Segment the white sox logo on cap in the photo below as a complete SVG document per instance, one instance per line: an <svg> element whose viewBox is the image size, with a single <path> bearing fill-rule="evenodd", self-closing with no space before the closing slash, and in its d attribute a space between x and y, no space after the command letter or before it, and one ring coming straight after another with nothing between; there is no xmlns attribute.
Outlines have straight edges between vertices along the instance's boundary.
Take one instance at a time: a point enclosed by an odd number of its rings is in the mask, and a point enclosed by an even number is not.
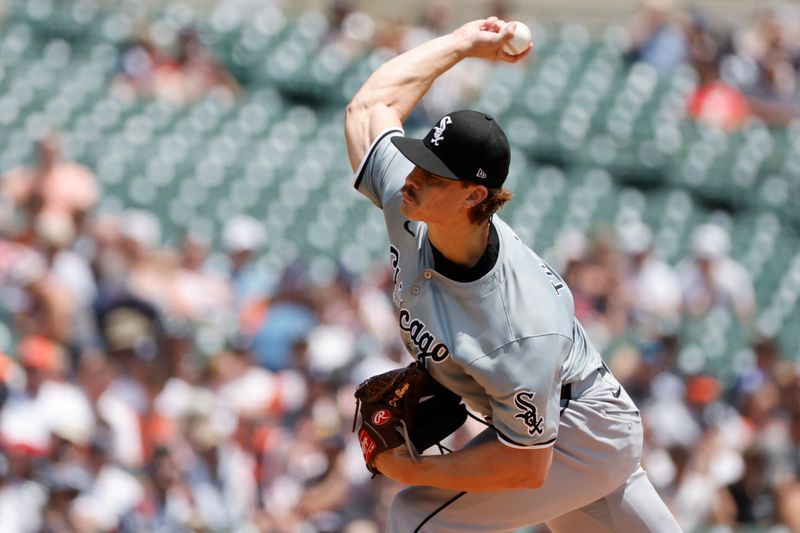
<svg viewBox="0 0 800 533"><path fill-rule="evenodd" d="M434 126L434 133L430 143L435 146L439 146L439 143L444 139L443 134L448 124L452 124L452 119L448 116L444 116L440 121L438 126Z"/></svg>
<svg viewBox="0 0 800 533"><path fill-rule="evenodd" d="M491 189L501 187L508 173L510 161L510 148L506 137L502 130L492 117L478 111L462 110L449 113L436 122L423 139L415 139L410 137L392 136L391 141L408 160L432 175L446 179L472 181Z"/></svg>
<svg viewBox="0 0 800 533"><path fill-rule="evenodd" d="M378 411L373 415L372 420L374 424L379 426L387 423L391 419L391 415L388 410L383 409Z"/></svg>

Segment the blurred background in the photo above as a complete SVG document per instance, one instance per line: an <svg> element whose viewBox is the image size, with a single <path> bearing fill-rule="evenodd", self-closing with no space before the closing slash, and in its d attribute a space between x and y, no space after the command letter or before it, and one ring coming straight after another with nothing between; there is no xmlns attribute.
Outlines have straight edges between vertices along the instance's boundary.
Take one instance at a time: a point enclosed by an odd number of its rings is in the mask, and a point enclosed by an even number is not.
<svg viewBox="0 0 800 533"><path fill-rule="evenodd" d="M527 22L534 30L535 52L521 67L465 61L440 79L406 124L408 135L422 134L444 113L467 106L495 115L513 144L509 185L517 196L500 215L566 278L575 296L576 315L642 410L647 430L643 462L652 480L687 532L799 532L800 515L800 3L747 0L670 1L441 0L396 2L239 0L178 2L89 0L10 0L0 6L0 531L16 532L379 532L397 485L366 472L352 429L355 384L375 373L407 364L390 299L387 242L380 212L353 191L343 138L343 107L373 69L396 54L472 19L491 15ZM451 439L457 447L479 430L469 423Z"/></svg>

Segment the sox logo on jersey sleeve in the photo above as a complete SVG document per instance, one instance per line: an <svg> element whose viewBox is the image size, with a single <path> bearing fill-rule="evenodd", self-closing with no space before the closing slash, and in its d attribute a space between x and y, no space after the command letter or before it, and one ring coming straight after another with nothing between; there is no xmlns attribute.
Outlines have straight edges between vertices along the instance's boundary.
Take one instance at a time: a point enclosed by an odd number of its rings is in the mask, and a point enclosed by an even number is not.
<svg viewBox="0 0 800 533"><path fill-rule="evenodd" d="M536 406L533 402L536 393L532 391L521 391L516 394L514 398L514 403L520 412L514 416L516 418L521 419L528 429L529 436L537 434L541 435L543 432L543 417L538 416L538 411Z"/></svg>

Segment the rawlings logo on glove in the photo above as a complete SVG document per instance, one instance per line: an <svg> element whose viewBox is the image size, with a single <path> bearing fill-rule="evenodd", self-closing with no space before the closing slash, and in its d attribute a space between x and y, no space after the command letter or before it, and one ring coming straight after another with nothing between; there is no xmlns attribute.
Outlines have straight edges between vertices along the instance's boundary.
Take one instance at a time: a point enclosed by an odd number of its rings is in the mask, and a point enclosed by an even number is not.
<svg viewBox="0 0 800 533"><path fill-rule="evenodd" d="M461 398L440 384L423 368L415 362L408 366L371 377L358 386L355 395L357 402L354 431L359 418L358 438L367 468L374 473L378 473L374 466L374 459L380 452L402 445L406 445L412 457L417 458L424 450L446 438L463 424L467 416L466 408L461 402Z"/></svg>

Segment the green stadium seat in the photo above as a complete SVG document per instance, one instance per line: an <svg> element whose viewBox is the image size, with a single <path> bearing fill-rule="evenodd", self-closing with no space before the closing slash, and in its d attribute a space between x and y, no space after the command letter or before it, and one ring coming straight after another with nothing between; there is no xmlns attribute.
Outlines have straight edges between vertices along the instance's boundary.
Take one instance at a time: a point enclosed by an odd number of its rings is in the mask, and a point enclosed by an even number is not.
<svg viewBox="0 0 800 533"><path fill-rule="evenodd" d="M300 254L319 255L314 271L325 277L337 261L359 270L387 253L381 214L346 186L352 175L342 142L343 106L368 76L394 52L374 49L362 57L336 42L325 42L330 23L317 11L290 17L279 5L259 5L244 12L229 4L219 4L205 18L182 6L164 8L153 27L163 39L189 20L197 24L207 45L246 86L246 94L234 102L211 98L185 106L147 99L130 101L112 96L107 88L118 61L119 45L132 36L134 20L126 14L108 12L91 1L13 1L0 41L0 170L32 161L32 141L48 124L64 128L69 155L92 167L104 189L102 208L117 209L139 204L154 210L161 218L165 237L173 240L198 220L214 233L233 214L246 212L264 221L273 243L263 259L271 265L283 265ZM648 64L625 65L623 29L609 26L598 38L578 24L555 29L537 28L536 68L499 67L473 105L499 117L514 148L508 183L518 196L502 212L523 240L544 254L572 227L586 232L640 218L654 230L656 255L673 264L687 256L690 231L722 209L731 213L723 219L731 230L733 254L753 274L760 308L757 324L769 324L791 355L800 359L800 255L797 243L800 216L800 122L774 131L757 122L732 135L685 120L687 97L698 82L690 68L680 68L669 78L660 78ZM686 325L681 333L686 342L679 360L684 371L711 369L727 377L752 356L746 347L750 331L726 316L716 314Z"/></svg>

